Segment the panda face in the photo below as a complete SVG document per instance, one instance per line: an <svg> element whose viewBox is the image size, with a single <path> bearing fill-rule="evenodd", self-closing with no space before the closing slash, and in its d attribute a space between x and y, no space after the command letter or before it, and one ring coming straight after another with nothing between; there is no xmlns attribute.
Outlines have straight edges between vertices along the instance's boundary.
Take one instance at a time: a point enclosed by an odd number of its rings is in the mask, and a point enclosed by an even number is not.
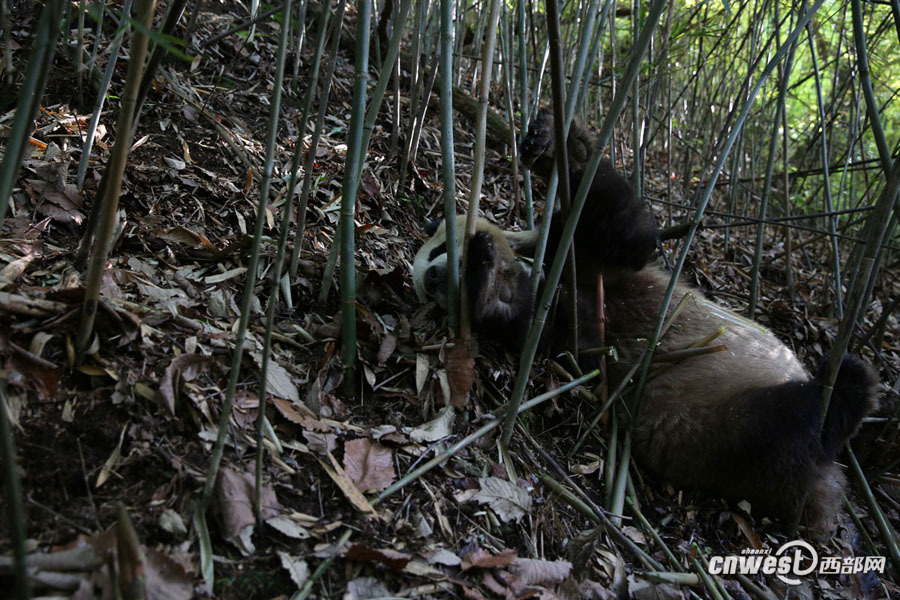
<svg viewBox="0 0 900 600"><path fill-rule="evenodd" d="M422 277L420 289L420 299L432 299L442 308L447 308L447 264L446 243L431 250L428 255L428 261L425 267L424 276Z"/></svg>
<svg viewBox="0 0 900 600"><path fill-rule="evenodd" d="M538 234L537 230L521 231L504 231L484 219L476 219L475 237L483 240L477 247L469 266L479 273L486 270L504 274L500 279L514 275L523 270L530 278L531 268L530 263L522 258L519 253L528 255L532 252L537 241ZM419 302L436 301L440 307L446 308L447 302L446 279L447 250L445 221L441 221L438 225L434 226L432 235L417 252L413 264L413 284ZM457 217L458 247L458 255L462 260L463 246L463 232L467 216L461 215ZM498 286L498 291L508 300L509 286Z"/></svg>
<svg viewBox="0 0 900 600"><path fill-rule="evenodd" d="M432 235L419 250L415 256L413 264L413 283L418 300L423 303L432 300L445 309L447 305L446 270L447 258L447 249L445 223L441 222Z"/></svg>
<svg viewBox="0 0 900 600"><path fill-rule="evenodd" d="M518 257L514 249L526 251L533 248L537 237L537 231L505 232L482 218L476 221L476 232L470 241L465 272L465 282L472 319L483 335L503 342L519 344L529 327L533 306L530 290L531 268ZM415 256L413 267L413 282L418 299L423 302L432 300L445 309L447 305L447 247L445 225L441 223ZM458 250L462 256L462 233L466 216L459 216L457 222L459 235Z"/></svg>

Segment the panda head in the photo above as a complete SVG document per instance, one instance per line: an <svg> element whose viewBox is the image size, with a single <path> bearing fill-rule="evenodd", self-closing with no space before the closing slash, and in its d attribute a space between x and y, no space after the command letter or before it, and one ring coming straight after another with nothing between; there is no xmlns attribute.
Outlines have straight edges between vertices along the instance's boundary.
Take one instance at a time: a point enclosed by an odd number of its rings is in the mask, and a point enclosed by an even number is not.
<svg viewBox="0 0 900 600"><path fill-rule="evenodd" d="M473 321L482 333L501 342L517 343L522 340L530 322L533 306L530 288L531 269L516 254L533 250L537 237L537 231L514 232L504 231L484 219L477 219L476 231L470 242L466 272L466 288ZM434 301L444 309L447 305L447 238L445 222L441 222L436 226L425 227L431 236L416 254L413 265L413 284L420 302ZM458 243L458 256L462 256L463 234L466 217L461 215L457 219Z"/></svg>

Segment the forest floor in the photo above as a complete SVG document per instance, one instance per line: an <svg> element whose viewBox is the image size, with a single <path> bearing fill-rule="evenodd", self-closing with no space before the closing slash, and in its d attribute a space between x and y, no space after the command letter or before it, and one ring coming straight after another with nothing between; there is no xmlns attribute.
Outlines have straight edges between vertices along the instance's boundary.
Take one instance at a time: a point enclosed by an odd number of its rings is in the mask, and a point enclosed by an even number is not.
<svg viewBox="0 0 900 600"><path fill-rule="evenodd" d="M591 522L581 504L606 504L611 423L603 421L574 456L567 455L592 420L597 407L588 389L562 395L523 415L509 454L518 480L511 483L497 451L496 430L372 507L375 494L485 423L511 392L518 362L509 349L482 343L468 405L455 413L444 410L448 365L445 322L439 308L418 305L411 283L411 261L424 236L423 224L442 213L439 129L436 110L428 109L414 165L403 188L386 108L372 136L356 212L360 391L353 399L342 392L336 278L324 304L317 301L339 214L353 75L352 56L341 52L317 162L299 272L277 310L266 411L281 449L268 440L263 465L265 526L256 529L252 506L262 335L286 175L293 153L310 142L297 132L309 50L286 93L276 150L275 201L269 205L249 337L231 417L211 528L215 574L214 594L202 587L200 552L192 526L193 506L204 485L228 380L263 163L277 27L263 21L252 44L236 33L204 47L206 53L190 69L176 59L164 63L140 120L120 201L121 225L105 272L96 341L84 363L73 366L72 351L84 289L85 266L74 257L112 142L117 102L108 103L83 192L76 190L75 175L92 100L79 102L71 63L59 53L0 241L0 348L7 379L32 550L46 553L88 546L101 558L44 570L68 572L54 584L81 599L110 592L113 576L107 556L122 535L116 507L122 504L146 553L144 568L153 598L273 598L291 596L325 559L334 559L312 589L315 597L711 598L698 576L708 557L780 546L792 538L723 501L671 489L631 471L639 510L628 508L619 527ZM831 315L827 243L802 230L794 233L795 300L786 300L780 230L775 231L763 274L759 320L788 342L810 369L827 353L838 327ZM725 305L742 309L756 229L737 228L724 255L723 229L703 229L694 243L687 278ZM819 575L787 587L774 576L717 580L733 598L758 597L762 585L781 597L878 598L897 593L896 580L888 575ZM865 425L856 452L891 523L900 526L896 420ZM888 556L857 486L851 483L845 510L834 538L818 549L821 557ZM489 148L481 206L486 216L506 227L520 227L507 148L493 140ZM862 353L884 375L900 373L900 325L895 315ZM455 129L457 192L463 210L472 168L473 124L461 115ZM553 390L573 378L569 364L539 357L526 396ZM241 22L245 15L201 13L192 41L203 42ZM898 286L886 275L862 324L866 330L876 322ZM665 198L667 166L649 157L646 195ZM14 34L21 47L28 48L33 22L24 12ZM0 524L0 553L10 553L8 524ZM401 97L403 141L409 132L408 99ZM334 547L346 528L353 530L346 546ZM0 131L13 116L10 108L0 116ZM673 555L669 561L648 523ZM124 62L112 85L120 90ZM669 210L655 203L662 223ZM10 589L6 570L0 588Z"/></svg>

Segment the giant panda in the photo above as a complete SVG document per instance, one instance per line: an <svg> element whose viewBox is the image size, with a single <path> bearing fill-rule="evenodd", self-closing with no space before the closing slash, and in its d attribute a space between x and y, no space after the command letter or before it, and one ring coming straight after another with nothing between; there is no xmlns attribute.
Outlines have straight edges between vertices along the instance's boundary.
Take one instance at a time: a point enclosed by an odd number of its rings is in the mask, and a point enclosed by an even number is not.
<svg viewBox="0 0 900 600"><path fill-rule="evenodd" d="M876 405L876 380L870 368L855 357L845 357L839 371L824 424L820 427L823 366L812 376L784 343L763 327L709 301L698 290L678 282L671 306L675 307L687 294L688 300L658 345L657 353L684 349L711 338L726 349L655 367L644 388L639 414L633 417L633 450L638 463L658 479L686 489L697 489L717 497L750 501L752 514L779 518L785 531L794 532L805 512L809 535L821 539L833 533L833 518L842 500L845 478L834 461L841 448L856 432L864 416ZM605 292L606 344L614 345L621 359L609 367L610 385L616 385L647 346L671 275L650 261L656 249L657 229L652 212L635 197L627 180L605 161L596 173L575 235L580 349L602 345L597 318L597 275L602 272ZM517 252L528 251L537 239L534 232L509 233L481 219L470 245L466 276L471 309L480 333L517 349L528 330L534 309L529 292L529 270L517 258ZM441 225L418 253L414 262L414 284L421 299L445 300L446 237ZM544 176L552 165L552 117L541 111L522 145L522 158ZM561 218L553 215L546 264L551 264L562 229ZM569 327L556 325L544 334L566 344ZM570 177L573 191L579 185L583 164L577 155ZM575 125L567 143L585 144L586 131Z"/></svg>

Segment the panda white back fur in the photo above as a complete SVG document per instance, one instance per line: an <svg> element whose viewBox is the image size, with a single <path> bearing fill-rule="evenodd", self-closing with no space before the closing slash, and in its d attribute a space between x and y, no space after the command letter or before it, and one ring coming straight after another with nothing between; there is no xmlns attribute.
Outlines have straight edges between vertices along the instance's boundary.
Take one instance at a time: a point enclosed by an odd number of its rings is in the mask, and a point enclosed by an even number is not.
<svg viewBox="0 0 900 600"><path fill-rule="evenodd" d="M867 365L852 357L844 358L824 423L820 425L822 373L810 376L792 351L768 330L706 300L700 292L678 283L669 314L686 294L692 294L660 343L656 353L686 349L721 332L711 343L725 345L724 350L681 360L677 363L654 365L633 428L633 447L640 464L659 478L685 488L696 488L735 500L749 500L753 514L778 517L789 531L797 526L805 509L811 534L828 535L843 496L844 477L833 461L844 443L855 434L862 419L875 405L875 379ZM640 356L655 325L670 275L656 265L645 266L655 250L657 235L654 218L646 206L635 198L628 182L607 163L600 164L574 237L578 277L579 349L602 345L596 311L598 273L604 274L606 343L615 345L621 361L609 367L610 385L616 385L626 370ZM526 268L516 259L505 232L482 220L470 245L467 279L472 315L481 333L516 348L529 328L533 310ZM434 298L444 305L445 238L441 226L415 257L414 280L419 299ZM523 143L522 157L544 175L552 163L552 118L541 112ZM571 345L564 322L544 333L551 345ZM546 264L550 264L562 230L558 215L553 215ZM586 132L574 126L568 142L585 143ZM524 248L534 244L534 234L514 234ZM573 189L577 189L581 173L577 163L570 174Z"/></svg>

